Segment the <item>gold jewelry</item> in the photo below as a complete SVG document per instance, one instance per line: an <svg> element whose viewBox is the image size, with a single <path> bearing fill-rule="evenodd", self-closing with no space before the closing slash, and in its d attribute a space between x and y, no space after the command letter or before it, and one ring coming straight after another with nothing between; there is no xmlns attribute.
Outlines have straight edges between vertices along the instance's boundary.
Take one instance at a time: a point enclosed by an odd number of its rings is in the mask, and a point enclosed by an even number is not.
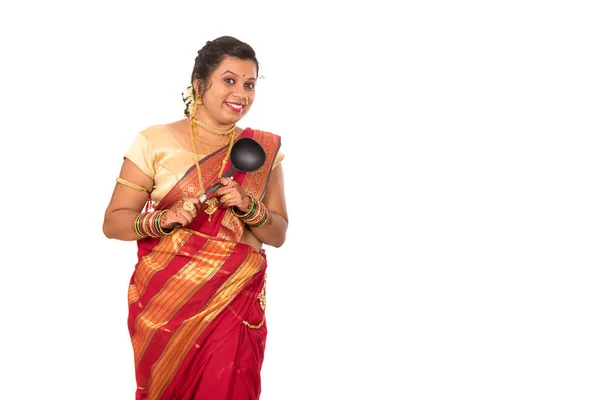
<svg viewBox="0 0 600 400"><path fill-rule="evenodd" d="M231 198L231 195L229 194L225 194L224 196L223 194L223 199L227 200L227 199Z"/></svg>
<svg viewBox="0 0 600 400"><path fill-rule="evenodd" d="M196 101L195 103L199 105L203 105L203 103L200 97L200 95L197 95L196 97Z"/></svg>
<svg viewBox="0 0 600 400"><path fill-rule="evenodd" d="M231 134L235 129L236 128L235 124L229 129L224 131L213 128L192 117L192 119L197 125L201 127L205 130L209 132L214 134L223 136Z"/></svg>
<svg viewBox="0 0 600 400"><path fill-rule="evenodd" d="M172 234L174 230L173 228L169 229L162 228L161 225L164 221L163 215L164 216L168 210L163 210L158 213L158 214L156 218L156 227L158 231L161 235L163 235L167 236Z"/></svg>
<svg viewBox="0 0 600 400"><path fill-rule="evenodd" d="M248 105L249 99L247 92L245 94L245 105Z"/></svg>
<svg viewBox="0 0 600 400"><path fill-rule="evenodd" d="M140 222L141 218L145 215L142 213L140 213L133 221L133 226L134 230L142 239L147 237L147 236L140 228Z"/></svg>
<svg viewBox="0 0 600 400"><path fill-rule="evenodd" d="M193 139L192 137L191 139L193 142L194 138L197 140L204 155L208 155L209 153L208 149L204 146L222 147L227 143L216 144L212 144L203 142L197 132L194 132L194 133ZM199 158L195 153L194 154L194 158Z"/></svg>
<svg viewBox="0 0 600 400"><path fill-rule="evenodd" d="M192 212L196 210L196 208L194 204L190 202L186 201L184 201L183 204L183 209L189 212Z"/></svg>
<svg viewBox="0 0 600 400"><path fill-rule="evenodd" d="M264 280L262 289L258 297L259 303L261 310L265 311L266 307L266 298L265 291L267 279L266 276L266 272L265 274L265 278Z"/></svg>
<svg viewBox="0 0 600 400"><path fill-rule="evenodd" d="M131 182L119 177L117 177L116 180L117 182L129 187L138 191L142 191L148 193L148 192L145 188L141 186Z"/></svg>
<svg viewBox="0 0 600 400"><path fill-rule="evenodd" d="M203 184L202 175L199 163L199 157L196 151L195 141L194 138L198 137L197 128L197 124L212 133L211 130L216 131L216 134L222 134L213 128L207 126L196 120L194 117L197 107L197 102L194 102L190 115L190 137L198 179L199 186L204 193L205 188ZM225 166L229 159L234 140L236 126L234 125L232 128L226 131L229 135L228 140L228 148L225 156L222 162L222 165L218 176L222 177ZM219 201L215 198L210 198L203 204L207 204L203 211L208 215L208 220L210 223L212 214L214 214L218 208ZM200 143L202 145L201 140Z"/></svg>
<svg viewBox="0 0 600 400"><path fill-rule="evenodd" d="M225 169L225 165L226 165L229 159L231 151L234 141L235 131L233 131L229 134L228 143L228 148L225 156L222 162L222 164L221 169L219 173L219 177L222 177Z"/></svg>
<svg viewBox="0 0 600 400"><path fill-rule="evenodd" d="M249 197L251 202L250 209L244 214L239 214L239 213L235 211L236 207L231 208L233 214L238 217L243 219L245 218L249 218L255 212L256 208L256 202L253 196L252 196L248 194L248 198Z"/></svg>
<svg viewBox="0 0 600 400"><path fill-rule="evenodd" d="M219 202L216 198L209 198L204 204L208 205L204 211L208 216L208 220L210 223L212 214L213 214L217 211Z"/></svg>
<svg viewBox="0 0 600 400"><path fill-rule="evenodd" d="M265 319L265 315L263 315L263 317L262 321L258 324L254 325L249 323L245 320L242 321L243 324L248 327L252 329L259 329L264 325Z"/></svg>
<svg viewBox="0 0 600 400"><path fill-rule="evenodd" d="M264 280L262 289L258 297L259 305L261 309L263 312L263 316L262 321L258 324L254 325L245 320L242 320L242 323L246 326L252 329L259 329L264 325L266 314L265 316L266 302L265 290L266 284L266 275Z"/></svg>
<svg viewBox="0 0 600 400"><path fill-rule="evenodd" d="M192 121L194 121L193 117L190 117L190 139L193 153L193 157L195 162L199 185L203 192L204 190L201 172L199 162L199 157L196 151L195 141L194 140L194 136L197 135L197 129L196 124ZM191 116L195 115L197 107L197 101L192 104Z"/></svg>

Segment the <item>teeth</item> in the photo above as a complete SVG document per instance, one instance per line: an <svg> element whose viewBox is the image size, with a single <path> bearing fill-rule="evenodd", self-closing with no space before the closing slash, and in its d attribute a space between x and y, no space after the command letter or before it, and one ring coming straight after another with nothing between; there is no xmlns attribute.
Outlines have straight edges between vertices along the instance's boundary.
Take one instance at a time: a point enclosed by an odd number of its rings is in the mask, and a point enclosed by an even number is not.
<svg viewBox="0 0 600 400"><path fill-rule="evenodd" d="M228 104L234 108L239 109L240 109L244 106L238 104L228 103Z"/></svg>

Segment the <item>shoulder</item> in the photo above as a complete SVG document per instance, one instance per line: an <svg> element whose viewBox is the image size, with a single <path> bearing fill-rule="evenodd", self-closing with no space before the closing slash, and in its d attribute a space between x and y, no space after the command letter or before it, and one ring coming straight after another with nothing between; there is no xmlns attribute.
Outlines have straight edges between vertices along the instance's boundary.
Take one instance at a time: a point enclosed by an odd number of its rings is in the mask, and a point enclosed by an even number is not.
<svg viewBox="0 0 600 400"><path fill-rule="evenodd" d="M270 142L274 142L278 144L278 146L281 142L281 136L277 134L267 131L257 129L247 128L251 133L251 136L260 142L261 141Z"/></svg>
<svg viewBox="0 0 600 400"><path fill-rule="evenodd" d="M251 136L260 143L269 155L270 153L273 158L273 162L272 169L278 166L286 155L281 151L281 136L277 134L271 132L255 129L248 128L251 132Z"/></svg>
<svg viewBox="0 0 600 400"><path fill-rule="evenodd" d="M153 141L157 139L163 138L169 134L169 130L165 124L156 124L158 125L153 125L146 128L139 132L139 135L144 137L149 141Z"/></svg>

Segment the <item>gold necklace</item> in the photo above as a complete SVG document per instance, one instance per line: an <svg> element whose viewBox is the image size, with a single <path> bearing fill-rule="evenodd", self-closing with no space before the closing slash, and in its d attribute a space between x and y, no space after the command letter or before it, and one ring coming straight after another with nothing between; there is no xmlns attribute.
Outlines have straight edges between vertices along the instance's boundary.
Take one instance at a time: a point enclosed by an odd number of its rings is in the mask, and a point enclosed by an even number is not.
<svg viewBox="0 0 600 400"><path fill-rule="evenodd" d="M204 190L199 162L199 157L196 151L195 142L195 137L199 137L196 126L192 117L192 121L190 125L190 135L191 143L200 187ZM229 136L227 141L228 147L226 154L222 162L221 168L218 176L222 177L226 164L229 160L231 149L233 145L235 133L235 125L230 131ZM204 204L206 204L204 211L208 216L208 221L211 222L211 217L218 208L219 200L213 197L207 200ZM199 141L203 151L208 155L207 151L204 148L201 141Z"/></svg>
<svg viewBox="0 0 600 400"><path fill-rule="evenodd" d="M235 124L229 129L224 131L213 128L192 117L191 119L199 126L205 130L216 135L225 136L225 135L229 135L234 131L236 127Z"/></svg>
<svg viewBox="0 0 600 400"><path fill-rule="evenodd" d="M201 149L205 152L204 154L208 155L207 147L215 147L220 148L228 144L227 140L223 143L217 144L208 143L203 141L197 131L196 131L194 136L200 145Z"/></svg>

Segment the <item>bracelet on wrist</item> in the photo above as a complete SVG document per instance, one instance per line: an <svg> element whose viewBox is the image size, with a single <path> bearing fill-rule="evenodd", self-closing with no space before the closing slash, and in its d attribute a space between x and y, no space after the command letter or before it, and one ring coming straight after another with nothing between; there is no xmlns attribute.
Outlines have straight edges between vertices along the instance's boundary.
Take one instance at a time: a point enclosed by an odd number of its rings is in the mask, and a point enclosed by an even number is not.
<svg viewBox="0 0 600 400"><path fill-rule="evenodd" d="M147 236L140 228L140 224L141 218L145 215L143 214L139 214L135 219L133 222L133 226L134 230L141 239L146 238Z"/></svg>
<svg viewBox="0 0 600 400"><path fill-rule="evenodd" d="M161 218L168 210L162 210L160 211L155 211L143 213L140 213L133 222L133 229L138 235L142 239L150 237L153 238L160 238L158 237L169 235L173 233L173 229L166 229L161 227Z"/></svg>
<svg viewBox="0 0 600 400"><path fill-rule="evenodd" d="M265 215L263 220L257 224L253 225L247 224L252 228L259 228L266 224L269 218L269 213L267 209L265 207Z"/></svg>
<svg viewBox="0 0 600 400"><path fill-rule="evenodd" d="M232 213L236 216L242 219L249 218L253 215L256 210L256 201L253 196L249 195L247 196L250 198L251 204L249 211L241 215L238 211L237 213L236 210L241 211L236 207L232 207Z"/></svg>
<svg viewBox="0 0 600 400"><path fill-rule="evenodd" d="M169 210L161 210L156 217L155 221L155 225L157 230L161 235L166 236L172 234L174 230L173 228L162 228L161 226L161 222L162 216Z"/></svg>

